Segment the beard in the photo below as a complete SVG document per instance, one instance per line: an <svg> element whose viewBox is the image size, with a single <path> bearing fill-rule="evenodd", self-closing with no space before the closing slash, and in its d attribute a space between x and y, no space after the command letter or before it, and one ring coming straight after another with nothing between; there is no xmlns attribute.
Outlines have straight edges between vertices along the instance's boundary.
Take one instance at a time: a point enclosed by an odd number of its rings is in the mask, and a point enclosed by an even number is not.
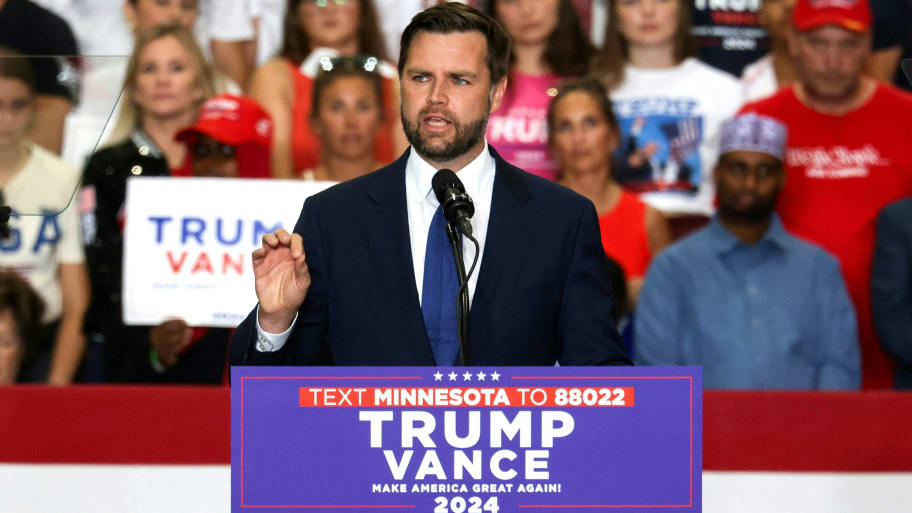
<svg viewBox="0 0 912 513"><path fill-rule="evenodd" d="M854 98L862 86L862 82L860 78L840 80L837 78L831 78L823 75L819 75L803 81L803 86L807 95L820 101L833 104L848 102Z"/></svg>
<svg viewBox="0 0 912 513"><path fill-rule="evenodd" d="M719 199L717 206L718 214L728 221L734 224L748 226L759 224L771 216L774 211L779 192L778 191L770 197L759 199L751 205L747 207L739 207L728 201L721 195L717 195Z"/></svg>
<svg viewBox="0 0 912 513"><path fill-rule="evenodd" d="M429 113L426 108L421 110L417 116L418 122L406 119L405 114L401 111L402 126L408 141L421 156L429 160L437 162L445 162L453 160L466 153L482 139L484 135L488 118L487 115L467 123L456 121L449 113L445 114L452 124L455 134L449 139L444 139L444 136L430 136L421 133L421 120Z"/></svg>

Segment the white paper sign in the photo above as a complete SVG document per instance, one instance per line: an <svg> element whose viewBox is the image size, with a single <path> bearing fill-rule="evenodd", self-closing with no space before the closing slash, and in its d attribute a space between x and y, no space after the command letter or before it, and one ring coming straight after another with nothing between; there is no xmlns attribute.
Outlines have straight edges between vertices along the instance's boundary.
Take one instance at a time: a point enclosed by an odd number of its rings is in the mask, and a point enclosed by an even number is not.
<svg viewBox="0 0 912 513"><path fill-rule="evenodd" d="M211 178L172 178L136 177L127 181L123 290L124 322L133 325L156 325L167 319L180 318L194 326L234 327L243 320L257 303L251 259L252 251L261 246L262 236L281 227L292 232L306 198L330 186L334 182L310 182L286 180L254 180Z"/></svg>

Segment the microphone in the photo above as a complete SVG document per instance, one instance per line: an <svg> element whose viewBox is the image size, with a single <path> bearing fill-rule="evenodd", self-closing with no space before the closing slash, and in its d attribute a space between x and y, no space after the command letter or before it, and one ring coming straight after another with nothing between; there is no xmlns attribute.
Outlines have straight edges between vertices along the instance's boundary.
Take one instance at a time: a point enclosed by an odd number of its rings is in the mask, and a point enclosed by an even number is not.
<svg viewBox="0 0 912 513"><path fill-rule="evenodd" d="M468 236L472 236L472 228L470 220L475 211L473 201L465 191L463 184L454 172L448 169L441 169L432 177L432 188L443 210L445 218L449 223L458 227L462 233Z"/></svg>

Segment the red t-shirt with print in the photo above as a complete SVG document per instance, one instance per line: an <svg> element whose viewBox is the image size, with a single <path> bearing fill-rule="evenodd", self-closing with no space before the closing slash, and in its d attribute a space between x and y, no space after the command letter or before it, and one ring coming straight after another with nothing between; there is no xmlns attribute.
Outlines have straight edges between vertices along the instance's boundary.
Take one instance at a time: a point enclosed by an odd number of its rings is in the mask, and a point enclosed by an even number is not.
<svg viewBox="0 0 912 513"><path fill-rule="evenodd" d="M798 236L822 246L838 258L857 313L862 354L863 388L892 388L892 364L881 348L874 331L870 302L870 275L875 239L875 220L881 208L892 201L912 195L912 95L880 83L871 99L861 107L844 115L837 116L820 113L802 104L791 87L783 89L773 96L744 106L741 112L754 112L781 120L787 126L786 183L777 203L777 210L788 230Z"/></svg>

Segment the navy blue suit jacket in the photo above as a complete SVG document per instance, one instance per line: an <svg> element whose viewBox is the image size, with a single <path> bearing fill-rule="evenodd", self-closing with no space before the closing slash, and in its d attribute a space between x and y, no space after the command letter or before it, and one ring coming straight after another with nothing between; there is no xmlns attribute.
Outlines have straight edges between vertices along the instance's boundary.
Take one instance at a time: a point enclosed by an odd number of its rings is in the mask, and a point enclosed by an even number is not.
<svg viewBox="0 0 912 513"><path fill-rule="evenodd" d="M891 356L897 365L894 383L896 389L912 389L912 222L912 197L887 205L879 215L877 222L877 235L872 267L871 293L873 317L880 342L887 354Z"/></svg>
<svg viewBox="0 0 912 513"><path fill-rule="evenodd" d="M491 148L496 164L490 219L471 311L471 362L476 365L552 365L557 360L563 365L629 364L613 319L608 264L602 248L596 214L592 203L570 190L523 171L507 163ZM301 234L312 283L287 343L278 352L256 352L256 310L238 327L231 343L232 365L296 365L333 363L339 365L435 365L417 294L410 244L405 185L408 151L393 164L362 177L335 186L307 199L294 231Z"/></svg>

